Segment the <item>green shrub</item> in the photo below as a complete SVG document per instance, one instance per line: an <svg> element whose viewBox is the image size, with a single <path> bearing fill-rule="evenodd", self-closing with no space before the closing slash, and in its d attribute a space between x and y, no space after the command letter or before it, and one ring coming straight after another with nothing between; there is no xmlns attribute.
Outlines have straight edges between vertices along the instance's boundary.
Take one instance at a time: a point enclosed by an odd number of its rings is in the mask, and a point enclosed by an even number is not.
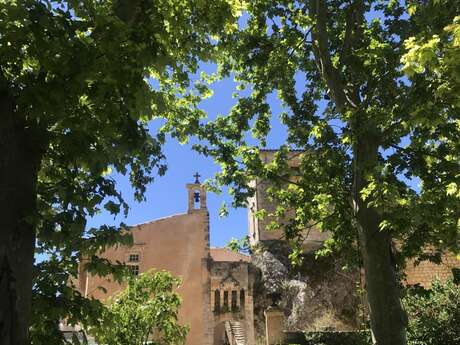
<svg viewBox="0 0 460 345"><path fill-rule="evenodd" d="M309 333L305 334L306 340L308 345L367 345L371 344L371 341L369 332L363 332L327 332Z"/></svg>
<svg viewBox="0 0 460 345"><path fill-rule="evenodd" d="M297 333L287 333L287 343L291 344L308 345L367 345L371 344L370 333L366 331L346 332L326 332L319 332Z"/></svg>
<svg viewBox="0 0 460 345"><path fill-rule="evenodd" d="M147 344L180 345L185 343L188 327L179 324L178 315L181 299L176 290L181 281L166 271L156 271L152 270L136 276L131 276L126 289L112 297L102 315L102 326L91 330L99 345L143 345Z"/></svg>
<svg viewBox="0 0 460 345"><path fill-rule="evenodd" d="M428 290L418 287L408 289L404 301L409 317L408 340L408 344L413 345L433 345L460 344L460 287L451 281L443 283L436 281L432 283L432 288Z"/></svg>

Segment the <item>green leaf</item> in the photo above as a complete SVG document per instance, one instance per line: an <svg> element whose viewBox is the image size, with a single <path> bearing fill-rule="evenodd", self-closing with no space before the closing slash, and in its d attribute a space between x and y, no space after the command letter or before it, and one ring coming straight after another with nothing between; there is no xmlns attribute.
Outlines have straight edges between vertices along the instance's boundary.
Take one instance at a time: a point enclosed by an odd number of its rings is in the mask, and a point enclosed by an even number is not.
<svg viewBox="0 0 460 345"><path fill-rule="evenodd" d="M456 183L455 182L451 182L451 183L447 185L446 192L447 195L456 195L458 191L458 187Z"/></svg>

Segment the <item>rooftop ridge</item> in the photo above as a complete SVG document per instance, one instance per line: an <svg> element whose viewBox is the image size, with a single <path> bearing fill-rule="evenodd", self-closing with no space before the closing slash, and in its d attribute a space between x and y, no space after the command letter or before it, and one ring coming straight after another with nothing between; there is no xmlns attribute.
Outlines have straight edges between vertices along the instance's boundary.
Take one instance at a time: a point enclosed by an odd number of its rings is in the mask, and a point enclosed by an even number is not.
<svg viewBox="0 0 460 345"><path fill-rule="evenodd" d="M233 251L228 248L222 247L210 247L210 253L211 257L214 261L221 262L237 262L241 261L248 262L251 260L251 256L243 253Z"/></svg>
<svg viewBox="0 0 460 345"><path fill-rule="evenodd" d="M172 218L180 216L188 215L190 213L185 212L184 213L180 213L157 218L153 220L148 221L132 225L128 225L129 228L137 227L153 223L160 221L163 221Z"/></svg>

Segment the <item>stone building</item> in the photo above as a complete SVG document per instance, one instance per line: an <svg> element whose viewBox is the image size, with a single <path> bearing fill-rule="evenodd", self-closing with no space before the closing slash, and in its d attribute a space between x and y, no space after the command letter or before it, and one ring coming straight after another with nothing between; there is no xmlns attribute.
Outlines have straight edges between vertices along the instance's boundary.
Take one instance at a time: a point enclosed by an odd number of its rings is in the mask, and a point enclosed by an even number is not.
<svg viewBox="0 0 460 345"><path fill-rule="evenodd" d="M302 232L304 239L302 245L304 259L302 267L292 267L289 257L290 249L282 229L274 230L266 230L273 219L268 215L275 212L277 205L270 198L267 191L271 182L257 178L251 183L256 192L248 200L248 232L249 240L254 249L252 255L252 264L259 272L254 289L255 331L257 339L261 339L268 344L278 343L282 338L282 331L322 331L326 330L349 331L358 329L362 320L362 297L355 287L361 283L362 277L359 270L342 271L345 261L339 257L316 259L315 253L331 235L328 231L322 232L314 227ZM288 163L294 174L300 163L302 151L289 152ZM271 162L276 150L261 150L260 155L264 163ZM262 219L256 217L257 212L264 209L267 215ZM288 212L287 217L292 216Z"/></svg>
<svg viewBox="0 0 460 345"><path fill-rule="evenodd" d="M211 253L212 261L210 269L211 275L211 307L213 318L214 345L227 343L231 344L254 344L253 292L254 276L250 262L250 257L242 254L233 252L225 248L211 248Z"/></svg>
<svg viewBox="0 0 460 345"><path fill-rule="evenodd" d="M134 274L138 274L153 269L166 270L183 279L178 291L183 300L179 315L179 323L189 325L190 329L186 342L187 345L216 345L225 344L254 345L253 318L253 283L249 256L233 252L224 248L210 248L209 239L209 216L206 204L206 192L197 179L194 184L187 184L188 196L188 208L187 213L166 217L132 227L133 247L118 246L106 250L101 256L115 262L123 262L131 268ZM89 274L84 269L84 262L82 262L79 270L78 286L82 294L104 301L124 287L109 278L103 278Z"/></svg>
<svg viewBox="0 0 460 345"><path fill-rule="evenodd" d="M271 220L270 217L260 220L255 215L258 210L265 209L268 213L275 212L276 206L269 198L267 194L267 189L271 184L267 181L257 179L252 182L252 186L256 188L254 196L248 199L248 217L249 223L248 236L252 245L259 243L268 243L271 241L283 241L283 230L271 231L267 231L266 229ZM420 262L410 261L406 262L405 279L404 283L410 285L419 284L425 287L430 287L432 281L436 278L443 280L452 278L453 272L460 268L460 262L453 254L445 254L442 258L441 262L437 264L427 261ZM319 232L313 228L309 231L303 246L304 251L308 253L318 249L329 236L329 232ZM303 151L299 150L289 151L289 165L295 172L300 163L301 157ZM261 150L260 155L263 162L268 163L272 161L277 150Z"/></svg>
<svg viewBox="0 0 460 345"><path fill-rule="evenodd" d="M267 243L270 241L280 241L284 240L284 234L282 229L269 231L265 229L273 219L269 216L262 219L256 218L256 213L263 209L269 214L275 212L276 208L276 204L270 200L267 194L267 189L270 185L270 182L262 179L256 179L251 183L256 193L248 199L248 234L251 245L259 243ZM302 248L307 252L311 252L321 247L323 243L329 236L329 232L321 232L314 228L309 231ZM291 151L289 158L289 165L294 171L300 165L300 157L303 151ZM260 157L264 163L268 163L272 160L276 150L260 150Z"/></svg>
<svg viewBox="0 0 460 345"><path fill-rule="evenodd" d="M403 283L410 285L419 284L425 288L430 288L434 279L438 279L442 281L445 281L452 278L455 271L456 280L458 280L460 273L460 260L454 255L449 253L443 256L439 264L427 261L418 262L412 261L407 262L405 272L405 279Z"/></svg>
<svg viewBox="0 0 460 345"><path fill-rule="evenodd" d="M364 272L358 268L345 271L341 268L347 263L339 256L315 259L314 251L321 247L330 234L313 228L304 233L303 251L305 256L303 266L299 268L292 267L288 259L289 249L284 240L283 230L267 230L267 226L272 220L269 216L259 220L256 216L257 212L263 209L269 214L276 210L276 205L269 197L267 192L270 182L258 178L251 183L255 190L254 196L248 199L248 234L251 245L255 248L252 255L252 265L256 267L261 274L254 285L254 314L256 339L264 338L266 344L278 343L282 338L282 331L321 331L325 330L344 331L355 330L365 325L366 309L365 295L358 293L357 285L364 289ZM437 278L443 281L452 277L454 271L460 272L460 263L455 256L447 254L442 257L442 262L438 264L424 261L416 265L414 261L407 262L405 270L405 285L419 284L425 287L430 287L432 281ZM294 174L300 163L302 151L289 152L288 163ZM263 150L259 153L264 164L272 161L276 150Z"/></svg>

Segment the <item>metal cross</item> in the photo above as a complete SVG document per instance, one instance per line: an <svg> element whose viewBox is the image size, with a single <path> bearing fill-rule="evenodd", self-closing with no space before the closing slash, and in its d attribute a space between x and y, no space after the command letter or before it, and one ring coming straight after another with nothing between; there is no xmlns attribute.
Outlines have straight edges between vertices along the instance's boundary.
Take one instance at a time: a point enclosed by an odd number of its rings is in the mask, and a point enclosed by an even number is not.
<svg viewBox="0 0 460 345"><path fill-rule="evenodd" d="M195 184L200 184L199 177L201 177L197 171L194 176L193 174L193 177L195 177Z"/></svg>

